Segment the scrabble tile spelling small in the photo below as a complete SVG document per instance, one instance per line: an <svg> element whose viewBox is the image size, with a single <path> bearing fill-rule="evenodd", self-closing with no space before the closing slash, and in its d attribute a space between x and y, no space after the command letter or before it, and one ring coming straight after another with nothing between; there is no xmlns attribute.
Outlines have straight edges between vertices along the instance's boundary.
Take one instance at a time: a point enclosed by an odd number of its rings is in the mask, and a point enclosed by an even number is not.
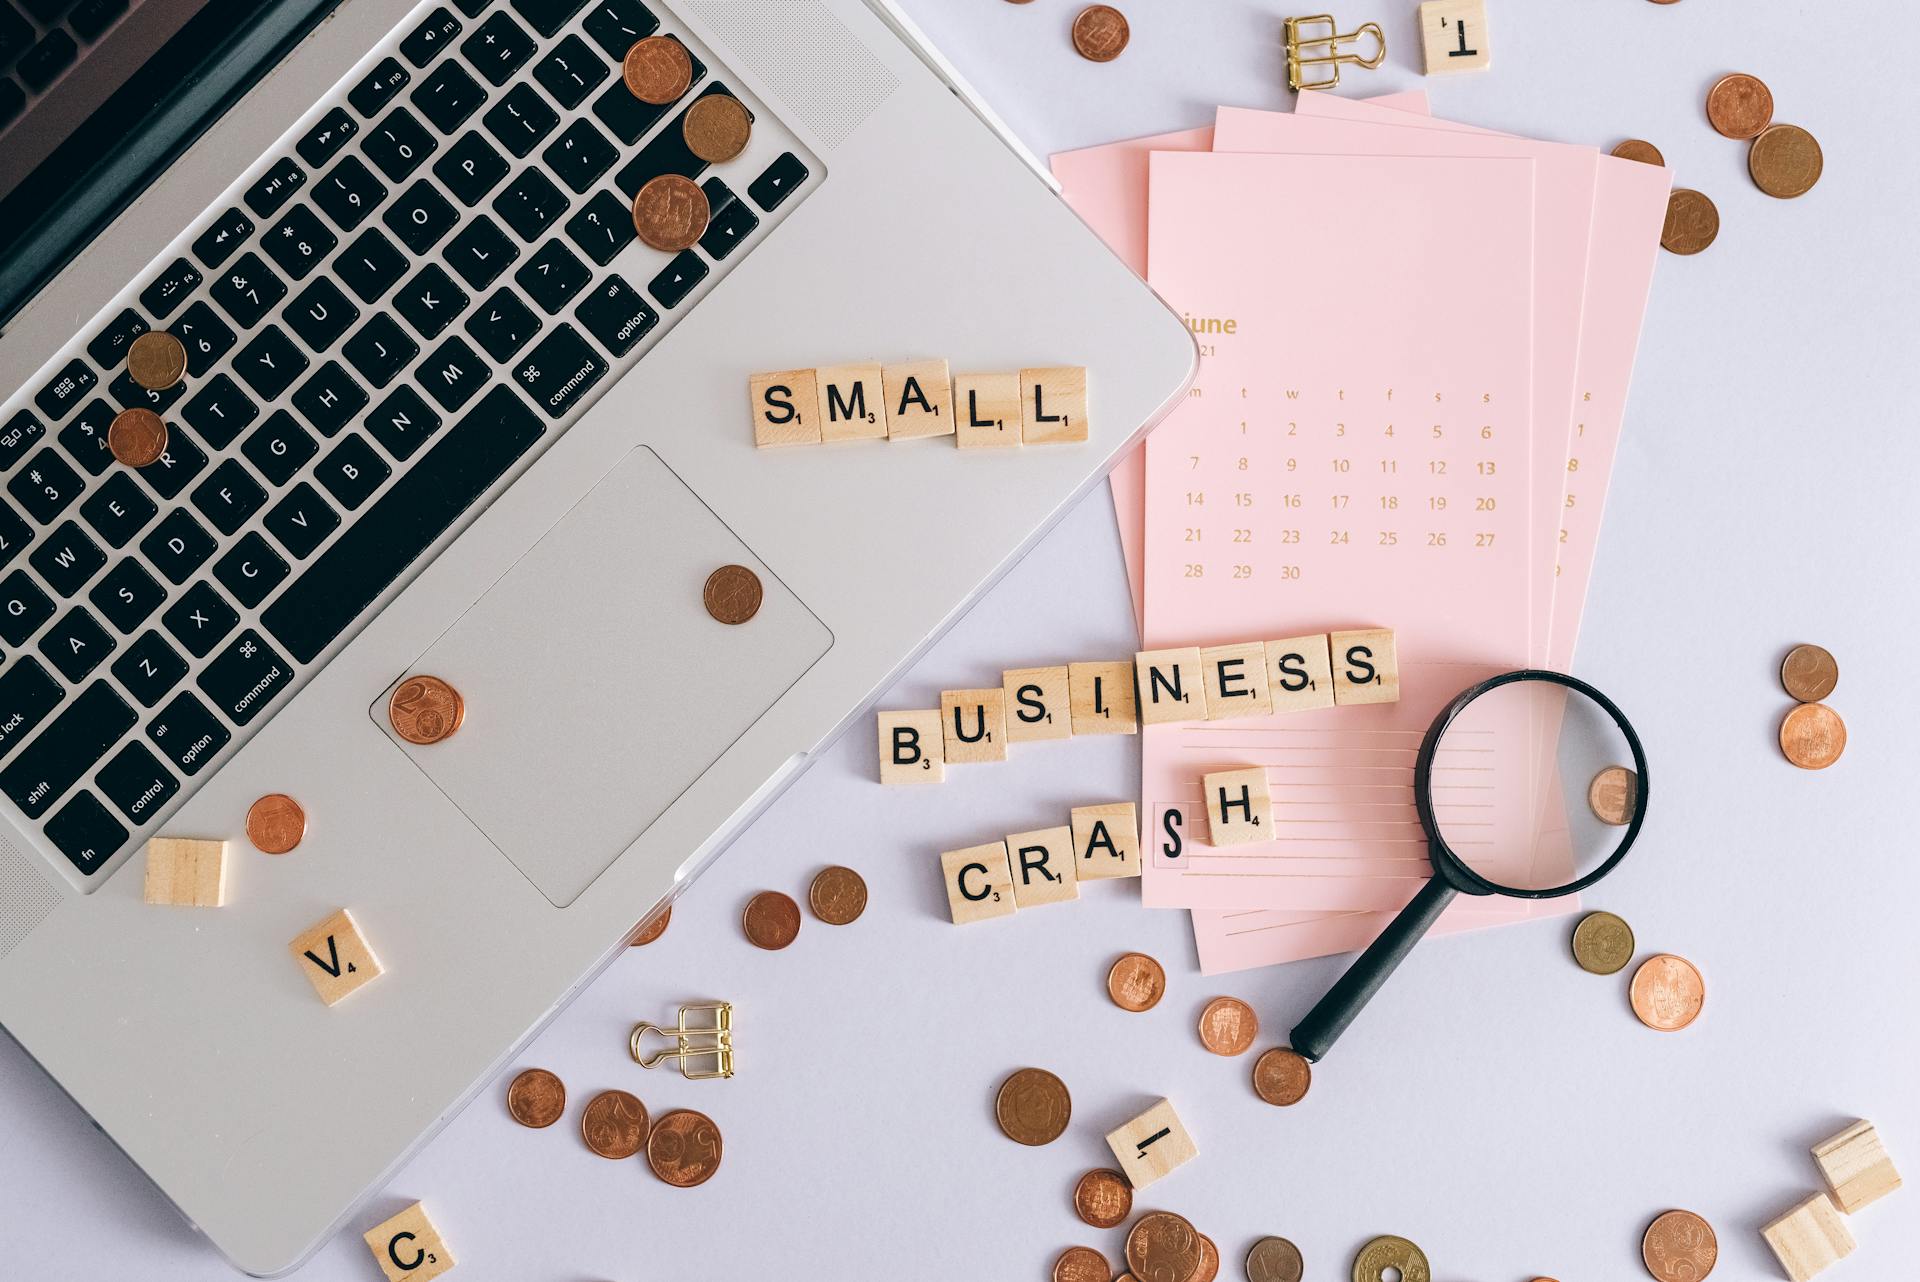
<svg viewBox="0 0 1920 1282"><path fill-rule="evenodd" d="M1089 439L1088 371L1082 366L1052 366L1017 370L952 373L946 359L932 358L882 364L866 362L751 374L748 379L749 403L755 443L760 448L882 439L903 440L946 436L962 449L1084 442Z"/></svg>

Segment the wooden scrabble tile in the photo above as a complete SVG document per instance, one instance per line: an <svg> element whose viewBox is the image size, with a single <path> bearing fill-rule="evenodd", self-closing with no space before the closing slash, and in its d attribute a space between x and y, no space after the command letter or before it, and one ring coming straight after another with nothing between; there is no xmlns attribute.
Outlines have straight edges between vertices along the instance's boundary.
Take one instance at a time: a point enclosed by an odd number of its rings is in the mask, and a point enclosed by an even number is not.
<svg viewBox="0 0 1920 1282"><path fill-rule="evenodd" d="M882 711L877 714L880 783L890 785L943 782L945 759L941 709L904 711Z"/></svg>
<svg viewBox="0 0 1920 1282"><path fill-rule="evenodd" d="M1019 446L1022 441L1022 402L1018 375L1013 372L960 373L954 376L953 401L958 447L963 449Z"/></svg>
<svg viewBox="0 0 1920 1282"><path fill-rule="evenodd" d="M452 1270L457 1262L425 1211L423 1203L416 1203L366 1233L363 1238L388 1282L424 1282Z"/></svg>
<svg viewBox="0 0 1920 1282"><path fill-rule="evenodd" d="M1812 1154L1840 1210L1850 1214L1901 1187L1902 1180L1872 1125L1863 1120L1814 1147Z"/></svg>
<svg viewBox="0 0 1920 1282"><path fill-rule="evenodd" d="M1109 734L1135 734L1138 730L1133 663L1123 660L1069 664L1069 678L1073 734L1078 735Z"/></svg>
<svg viewBox="0 0 1920 1282"><path fill-rule="evenodd" d="M1006 843L996 842L942 853L941 866L952 919L955 924L964 924L1013 914L1017 908Z"/></svg>
<svg viewBox="0 0 1920 1282"><path fill-rule="evenodd" d="M1022 433L1024 443L1085 442L1088 438L1087 395L1087 372L1084 367L1051 367L1021 370L1018 375L1022 400Z"/></svg>
<svg viewBox="0 0 1920 1282"><path fill-rule="evenodd" d="M818 399L816 372L810 369L753 374L749 379L749 388L755 443L760 447L821 443L822 437L817 417Z"/></svg>
<svg viewBox="0 0 1920 1282"><path fill-rule="evenodd" d="M1197 1148L1167 1099L1162 1099L1147 1111L1108 1134L1106 1139L1118 1165L1135 1189L1145 1188L1197 1156Z"/></svg>
<svg viewBox="0 0 1920 1282"><path fill-rule="evenodd" d="M1341 706L1399 702L1399 675L1395 634L1386 628L1331 633L1329 637L1335 702Z"/></svg>
<svg viewBox="0 0 1920 1282"><path fill-rule="evenodd" d="M1073 734L1068 667L1063 666L1008 670L1003 675L1007 736L1010 742L1064 739Z"/></svg>
<svg viewBox="0 0 1920 1282"><path fill-rule="evenodd" d="M884 438L888 435L882 368L876 362L822 367L816 371L818 398L817 420L822 440L826 442Z"/></svg>
<svg viewBox="0 0 1920 1282"><path fill-rule="evenodd" d="M1854 1251L1856 1241L1844 1218L1827 1194L1821 1193L1813 1196L1764 1227L1761 1234L1791 1282L1805 1282Z"/></svg>
<svg viewBox="0 0 1920 1282"><path fill-rule="evenodd" d="M883 368L887 436L894 440L953 435L955 430L952 408L952 383L948 363L944 358L886 364Z"/></svg>
<svg viewBox="0 0 1920 1282"><path fill-rule="evenodd" d="M148 841L144 889L145 903L156 905L220 907L225 904L227 843L223 840L211 840L155 837Z"/></svg>
<svg viewBox="0 0 1920 1282"><path fill-rule="evenodd" d="M1140 721L1144 724L1204 720L1207 715L1206 681L1202 668L1202 655L1198 646L1137 653L1135 657L1136 680Z"/></svg>
<svg viewBox="0 0 1920 1282"><path fill-rule="evenodd" d="M1254 768L1212 773L1203 776L1202 789L1209 825L1209 842L1214 848L1273 840L1273 823L1271 797L1265 768Z"/></svg>
<svg viewBox="0 0 1920 1282"><path fill-rule="evenodd" d="M1208 720L1221 720L1269 714L1273 710L1268 688L1268 671L1265 646L1261 641L1205 648L1201 654Z"/></svg>
<svg viewBox="0 0 1920 1282"><path fill-rule="evenodd" d="M1072 830L1066 826L1008 835L1006 842L1016 904L1022 909L1079 898L1077 868Z"/></svg>
<svg viewBox="0 0 1920 1282"><path fill-rule="evenodd" d="M1439 75L1488 70L1491 54L1484 0L1428 0L1419 6L1419 21L1425 57L1425 74Z"/></svg>
<svg viewBox="0 0 1920 1282"><path fill-rule="evenodd" d="M1265 646L1268 671L1269 698L1275 712L1291 712L1332 707L1335 703L1335 691L1330 661L1329 637L1325 634L1268 641Z"/></svg>
<svg viewBox="0 0 1920 1282"><path fill-rule="evenodd" d="M945 761L950 764L1002 761L1007 757L1007 739L1004 714L1005 696L1002 688L944 691L941 695L941 713Z"/></svg>
<svg viewBox="0 0 1920 1282"><path fill-rule="evenodd" d="M289 951L320 997L329 1007L384 973L381 966L347 909L341 909L295 938L289 945Z"/></svg>
<svg viewBox="0 0 1920 1282"><path fill-rule="evenodd" d="M1080 881L1141 876L1140 834L1136 808L1132 802L1075 807L1071 812L1070 819L1077 874Z"/></svg>

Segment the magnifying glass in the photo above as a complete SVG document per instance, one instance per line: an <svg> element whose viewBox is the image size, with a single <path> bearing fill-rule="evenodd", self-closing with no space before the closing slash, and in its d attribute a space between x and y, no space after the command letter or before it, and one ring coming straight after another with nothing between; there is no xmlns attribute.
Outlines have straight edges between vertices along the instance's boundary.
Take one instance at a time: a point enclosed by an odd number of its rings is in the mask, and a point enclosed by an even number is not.
<svg viewBox="0 0 1920 1282"><path fill-rule="evenodd" d="M1573 894L1599 881L1623 859L1639 834L1646 814L1649 772L1641 742L1622 711L1598 689L1574 677L1546 670L1521 670L1497 675L1464 691L1441 711L1426 734L1416 760L1414 788L1418 818L1428 837L1433 877L1291 1032L1291 1048L1312 1062L1323 1056L1458 894L1544 900Z"/></svg>

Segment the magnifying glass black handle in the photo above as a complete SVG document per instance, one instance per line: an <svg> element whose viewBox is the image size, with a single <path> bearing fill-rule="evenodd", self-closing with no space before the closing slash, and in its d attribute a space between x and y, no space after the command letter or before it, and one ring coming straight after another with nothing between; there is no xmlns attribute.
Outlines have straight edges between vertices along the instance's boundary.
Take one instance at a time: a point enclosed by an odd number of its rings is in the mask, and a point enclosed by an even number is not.
<svg viewBox="0 0 1920 1282"><path fill-rule="evenodd" d="M1319 1061L1459 893L1444 877L1434 875L1316 1005L1290 1032L1291 1049L1310 1061Z"/></svg>

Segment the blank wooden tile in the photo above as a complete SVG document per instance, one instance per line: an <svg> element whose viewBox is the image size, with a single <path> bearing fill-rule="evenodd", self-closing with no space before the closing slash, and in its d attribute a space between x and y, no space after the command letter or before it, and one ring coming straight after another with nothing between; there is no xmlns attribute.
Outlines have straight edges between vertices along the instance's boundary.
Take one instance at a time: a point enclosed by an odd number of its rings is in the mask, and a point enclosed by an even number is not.
<svg viewBox="0 0 1920 1282"><path fill-rule="evenodd" d="M1256 767L1203 775L1202 789L1209 825L1209 845L1221 847L1273 840L1273 824L1271 798L1265 767Z"/></svg>
<svg viewBox="0 0 1920 1282"><path fill-rule="evenodd" d="M885 438L888 434L882 368L876 362L822 367L816 371L818 398L817 420L823 442L831 442Z"/></svg>
<svg viewBox="0 0 1920 1282"><path fill-rule="evenodd" d="M1144 724L1204 720L1208 713L1201 651L1197 646L1136 653L1135 671L1140 721Z"/></svg>
<svg viewBox="0 0 1920 1282"><path fill-rule="evenodd" d="M1162 1099L1151 1108L1108 1134L1106 1138L1117 1164L1135 1189L1145 1188L1197 1156L1197 1148L1168 1100Z"/></svg>
<svg viewBox="0 0 1920 1282"><path fill-rule="evenodd" d="M1008 670L1003 675L1007 736L1010 742L1062 739L1072 736L1072 723L1068 667L1062 666Z"/></svg>
<svg viewBox="0 0 1920 1282"><path fill-rule="evenodd" d="M451 1270L457 1262L425 1211L423 1203L417 1203L364 1234L364 1239L388 1282L425 1282Z"/></svg>
<svg viewBox="0 0 1920 1282"><path fill-rule="evenodd" d="M1268 673L1269 698L1275 712L1293 712L1332 707L1335 703L1335 692L1330 661L1329 639L1326 633L1271 641L1265 644Z"/></svg>
<svg viewBox="0 0 1920 1282"><path fill-rule="evenodd" d="M1791 1282L1805 1282L1855 1250L1856 1241L1844 1217L1825 1192L1811 1197L1763 1228L1762 1235Z"/></svg>
<svg viewBox="0 0 1920 1282"><path fill-rule="evenodd" d="M1021 395L1018 375L1014 371L955 374L953 403L958 448L1014 447L1022 443Z"/></svg>
<svg viewBox="0 0 1920 1282"><path fill-rule="evenodd" d="M816 373L811 369L753 374L749 381L750 403L756 446L765 447L821 443L822 437L817 418L818 397Z"/></svg>
<svg viewBox="0 0 1920 1282"><path fill-rule="evenodd" d="M1136 806L1130 802L1075 807L1070 814L1072 838L1078 877L1081 881L1141 876L1140 837Z"/></svg>
<svg viewBox="0 0 1920 1282"><path fill-rule="evenodd" d="M941 695L941 713L945 761L950 764L1004 761L1007 755L1007 737L1005 725L1005 696L1001 688L943 691Z"/></svg>
<svg viewBox="0 0 1920 1282"><path fill-rule="evenodd" d="M996 842L942 853L941 866L952 919L955 924L965 924L1013 914L1017 906L1005 841Z"/></svg>
<svg viewBox="0 0 1920 1282"><path fill-rule="evenodd" d="M1331 633L1329 638L1336 704L1343 706L1399 702L1400 696L1396 641L1394 632L1385 628Z"/></svg>
<svg viewBox="0 0 1920 1282"><path fill-rule="evenodd" d="M1492 62L1484 0L1428 0L1419 6L1419 21L1425 58L1425 74L1440 75L1487 70Z"/></svg>
<svg viewBox="0 0 1920 1282"><path fill-rule="evenodd" d="M1122 660L1069 664L1069 678L1073 734L1137 734L1138 726L1134 686L1134 666L1131 661Z"/></svg>
<svg viewBox="0 0 1920 1282"><path fill-rule="evenodd" d="M295 938L289 945L289 951L320 997L329 1007L383 974L381 966L348 910L341 909Z"/></svg>
<svg viewBox="0 0 1920 1282"><path fill-rule="evenodd" d="M1020 909L1077 899L1079 895L1077 869L1072 830L1065 826L1008 835L1006 843L1016 902Z"/></svg>
<svg viewBox="0 0 1920 1282"><path fill-rule="evenodd" d="M1209 721L1268 715L1273 710L1268 688L1266 651L1263 642L1254 642L1204 648L1201 654Z"/></svg>
<svg viewBox="0 0 1920 1282"><path fill-rule="evenodd" d="M877 714L879 775L881 784L894 785L944 782L944 739L940 709L903 711L882 711Z"/></svg>
<svg viewBox="0 0 1920 1282"><path fill-rule="evenodd" d="M1901 1187L1902 1180L1872 1124L1863 1120L1814 1147L1812 1154L1839 1208L1850 1214Z"/></svg>
<svg viewBox="0 0 1920 1282"><path fill-rule="evenodd" d="M1022 399L1023 441L1027 444L1081 442L1088 440L1087 393L1087 372L1084 367L1050 367L1021 370L1018 375Z"/></svg>
<svg viewBox="0 0 1920 1282"><path fill-rule="evenodd" d="M891 363L883 367L887 436L896 440L953 435L952 386L948 362L944 358Z"/></svg>
<svg viewBox="0 0 1920 1282"><path fill-rule="evenodd" d="M145 903L156 905L220 907L225 903L226 884L227 843L223 840L154 837L148 841L144 889Z"/></svg>

